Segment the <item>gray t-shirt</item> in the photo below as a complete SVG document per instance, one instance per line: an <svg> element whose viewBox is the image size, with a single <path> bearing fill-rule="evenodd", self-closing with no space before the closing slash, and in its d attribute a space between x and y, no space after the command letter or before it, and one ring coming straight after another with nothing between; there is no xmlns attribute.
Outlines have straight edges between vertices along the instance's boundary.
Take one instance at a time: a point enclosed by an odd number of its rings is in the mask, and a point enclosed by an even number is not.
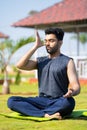
<svg viewBox="0 0 87 130"><path fill-rule="evenodd" d="M67 65L69 61L71 58L62 54L59 55L59 56L53 59L46 57L41 57L37 58L38 62L38 73L39 89L39 96L47 96L53 98L57 98L64 95L67 91L68 89L68 85L69 83L67 75Z"/></svg>

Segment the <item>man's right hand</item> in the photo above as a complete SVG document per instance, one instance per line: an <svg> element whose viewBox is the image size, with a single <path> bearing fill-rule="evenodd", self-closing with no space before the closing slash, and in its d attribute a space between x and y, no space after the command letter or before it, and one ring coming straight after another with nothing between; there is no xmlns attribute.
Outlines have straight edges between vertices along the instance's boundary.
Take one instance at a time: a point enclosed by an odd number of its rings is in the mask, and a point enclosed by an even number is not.
<svg viewBox="0 0 87 130"><path fill-rule="evenodd" d="M43 46L43 44L40 38L39 34L37 30L35 30L36 38L35 47L38 48L42 46Z"/></svg>

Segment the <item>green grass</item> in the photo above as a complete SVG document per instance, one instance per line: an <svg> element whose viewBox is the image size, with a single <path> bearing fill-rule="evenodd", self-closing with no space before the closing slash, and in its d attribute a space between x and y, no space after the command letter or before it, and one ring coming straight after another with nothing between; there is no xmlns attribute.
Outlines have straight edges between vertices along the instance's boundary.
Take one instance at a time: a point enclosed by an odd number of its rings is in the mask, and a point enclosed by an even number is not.
<svg viewBox="0 0 87 130"><path fill-rule="evenodd" d="M60 120L56 120L41 122L37 122L29 120L22 120L18 119L8 118L1 116L0 117L0 130L86 130L87 128L87 120L81 119L73 119L75 120L71 119ZM12 112L7 108L7 101L8 97L12 96L13 95L30 96L36 96L38 92L37 89L37 85L36 83L32 84L26 83L22 83L19 85L15 85L13 84L10 86L11 94L5 95L0 95L0 113L8 113ZM83 86L81 90L81 94L75 97L76 101L76 105L75 109L87 109L87 86ZM0 92L2 91L2 87L0 84Z"/></svg>

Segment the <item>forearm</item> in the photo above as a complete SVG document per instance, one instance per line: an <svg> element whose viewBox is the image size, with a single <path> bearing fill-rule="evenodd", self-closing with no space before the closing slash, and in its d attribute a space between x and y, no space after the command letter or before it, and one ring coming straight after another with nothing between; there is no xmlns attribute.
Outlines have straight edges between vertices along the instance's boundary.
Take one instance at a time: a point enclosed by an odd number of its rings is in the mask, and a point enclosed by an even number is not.
<svg viewBox="0 0 87 130"><path fill-rule="evenodd" d="M80 88L79 84L76 88L76 86L74 87L70 87L69 86L68 91L64 96L65 98L66 96L66 98L78 95L80 92Z"/></svg>
<svg viewBox="0 0 87 130"><path fill-rule="evenodd" d="M31 50L28 51L19 61L16 65L16 67L20 69L29 70L36 69L37 67L37 61L33 60L29 60L34 53L39 47L43 46L42 41L41 43L40 37L37 31L36 32L36 41L34 45L31 49Z"/></svg>
<svg viewBox="0 0 87 130"><path fill-rule="evenodd" d="M37 47L33 46L21 59L17 62L16 67L20 69L24 66L29 62L29 60L34 53L37 49Z"/></svg>

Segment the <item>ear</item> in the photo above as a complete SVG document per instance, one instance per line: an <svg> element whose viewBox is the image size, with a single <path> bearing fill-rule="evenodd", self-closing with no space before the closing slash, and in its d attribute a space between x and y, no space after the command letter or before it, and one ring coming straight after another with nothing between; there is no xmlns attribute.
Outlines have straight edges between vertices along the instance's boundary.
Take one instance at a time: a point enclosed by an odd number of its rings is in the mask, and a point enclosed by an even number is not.
<svg viewBox="0 0 87 130"><path fill-rule="evenodd" d="M59 42L60 46L61 47L63 43L64 42L60 40Z"/></svg>

